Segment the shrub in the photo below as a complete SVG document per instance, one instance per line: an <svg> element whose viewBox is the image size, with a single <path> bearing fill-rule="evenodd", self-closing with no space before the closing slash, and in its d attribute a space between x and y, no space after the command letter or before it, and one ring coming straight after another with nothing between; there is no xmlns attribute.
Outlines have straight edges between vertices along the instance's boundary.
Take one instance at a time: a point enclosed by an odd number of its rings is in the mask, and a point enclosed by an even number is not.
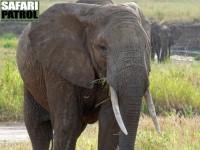
<svg viewBox="0 0 200 150"><path fill-rule="evenodd" d="M195 56L194 60L199 61L200 61L200 55L196 55L198 56Z"/></svg>

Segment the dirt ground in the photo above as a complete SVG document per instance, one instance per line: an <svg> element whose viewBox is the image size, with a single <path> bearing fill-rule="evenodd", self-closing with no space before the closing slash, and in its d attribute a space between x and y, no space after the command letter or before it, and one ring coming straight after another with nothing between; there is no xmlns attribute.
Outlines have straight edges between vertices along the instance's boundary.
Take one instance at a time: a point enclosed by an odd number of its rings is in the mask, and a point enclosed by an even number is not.
<svg viewBox="0 0 200 150"><path fill-rule="evenodd" d="M186 56L173 55L172 57L171 55L171 60L174 62L178 61L177 62L183 61L192 62L194 59L194 57Z"/></svg>
<svg viewBox="0 0 200 150"><path fill-rule="evenodd" d="M25 126L24 123L20 123L16 122L17 123L0 123L0 143L5 142L15 142L28 141L29 139L29 137Z"/></svg>

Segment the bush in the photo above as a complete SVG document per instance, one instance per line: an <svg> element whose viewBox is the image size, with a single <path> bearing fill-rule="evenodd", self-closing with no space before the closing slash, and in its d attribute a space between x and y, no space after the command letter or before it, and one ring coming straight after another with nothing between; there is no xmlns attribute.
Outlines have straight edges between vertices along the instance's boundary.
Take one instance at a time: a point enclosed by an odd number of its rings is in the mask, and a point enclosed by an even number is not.
<svg viewBox="0 0 200 150"><path fill-rule="evenodd" d="M194 60L199 61L200 61L200 55L196 55L198 56L195 56Z"/></svg>

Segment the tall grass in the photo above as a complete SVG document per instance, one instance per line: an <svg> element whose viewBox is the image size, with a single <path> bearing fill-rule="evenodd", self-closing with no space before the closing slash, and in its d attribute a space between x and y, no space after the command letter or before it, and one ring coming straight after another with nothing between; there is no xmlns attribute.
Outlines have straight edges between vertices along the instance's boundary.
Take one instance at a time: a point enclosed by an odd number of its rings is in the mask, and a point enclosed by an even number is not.
<svg viewBox="0 0 200 150"><path fill-rule="evenodd" d="M152 96L155 102L156 107L159 112L174 111L181 113L185 115L190 115L191 113L200 112L200 63L195 63L195 62L191 64L183 64L185 63L179 64L168 63L162 64L152 64L152 70L150 76L150 80L151 84L150 89L152 93Z"/></svg>
<svg viewBox="0 0 200 150"><path fill-rule="evenodd" d="M199 123L200 123L200 119L199 117L187 118L181 118L177 116L173 115L169 116L171 117L159 117L158 120L160 124L161 128L161 134L157 133L151 119L145 116L140 118L139 129L137 134L136 145L136 149L139 150L176 150L180 149L185 150L195 150L200 148L200 141L199 143L200 134L198 131L200 130Z"/></svg>
<svg viewBox="0 0 200 150"><path fill-rule="evenodd" d="M17 69L16 64L11 62L7 62L5 70L1 73L0 82L0 120L8 120L10 119L17 120L22 118L22 114L23 108L22 110L23 96L23 92L22 94L23 89L22 85L22 81Z"/></svg>
<svg viewBox="0 0 200 150"><path fill-rule="evenodd" d="M16 48L18 43L18 39L17 38L14 34L10 33L6 33L8 34L3 34L0 38L0 42L4 48Z"/></svg>
<svg viewBox="0 0 200 150"><path fill-rule="evenodd" d="M152 63L152 70L150 76L150 80L151 84L150 89L153 97L157 112L163 115L168 115L171 113L176 112L186 116L192 116L195 114L200 113L200 63L195 62L191 64L184 64L168 63L162 64ZM16 64L15 55L16 51L13 49L16 49L16 45L13 47L6 48L2 45L0 45L0 53L3 55L0 55L0 65L1 69L0 76L0 118L1 120L13 118L17 119L21 118L22 107L23 101L23 92L22 81L19 75ZM9 35L3 35L0 39L11 39L16 38ZM143 103L143 112L148 113L147 107ZM105 82L105 79L102 81Z"/></svg>
<svg viewBox="0 0 200 150"><path fill-rule="evenodd" d="M145 15L146 16L149 18L155 19L160 21L169 23L170 22L192 22L195 20L199 22L200 24L200 0L133 0L113 0L115 3L130 2L132 1L137 3L141 8Z"/></svg>
<svg viewBox="0 0 200 150"><path fill-rule="evenodd" d="M161 128L161 134L157 133L151 119L149 117L145 116L141 116L139 124L139 126L137 134L135 148L137 150L180 150L178 149L185 150L199 150L200 148L200 141L199 143L200 135L200 125L199 127L200 121L200 117L194 116L196 117L190 118L181 118L177 116L173 116L167 117L159 117L158 120L160 124ZM98 140L98 125L97 123L93 125L88 125L84 132L80 136L76 145L76 149L79 150L97 150ZM3 142L5 143L0 143L0 149L3 150L32 150L30 142L24 142L20 143L12 142Z"/></svg>
<svg viewBox="0 0 200 150"><path fill-rule="evenodd" d="M145 15L146 16L149 18L158 20L164 22L168 23L173 22L192 22L196 21L196 22L200 23L200 0L111 0L115 3L134 2L136 2L141 8ZM44 0L40 2L41 13L49 7L56 3L71 2L76 2L76 0Z"/></svg>
<svg viewBox="0 0 200 150"><path fill-rule="evenodd" d="M1 67L0 76L0 120L7 120L11 119L13 120L17 120L22 118L22 111L23 95L22 91L23 91L22 85L22 81L18 72L16 64L15 56L16 50L15 50L17 46L18 40L14 35L9 33L10 34L5 34L0 37L0 69Z"/></svg>

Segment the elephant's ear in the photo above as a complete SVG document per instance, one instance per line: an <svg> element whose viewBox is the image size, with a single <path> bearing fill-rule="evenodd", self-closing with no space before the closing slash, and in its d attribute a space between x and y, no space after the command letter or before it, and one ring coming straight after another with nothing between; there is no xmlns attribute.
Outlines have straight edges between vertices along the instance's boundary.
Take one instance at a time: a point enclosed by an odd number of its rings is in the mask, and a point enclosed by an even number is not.
<svg viewBox="0 0 200 150"><path fill-rule="evenodd" d="M93 66L91 62L90 57L84 42L84 25L86 18L88 12L92 13L92 10L98 6L92 5L67 3L66 3L64 4L57 4L51 7L41 14L39 18L40 22L32 23L30 30L29 35L31 46L31 51L35 58L45 66L51 69L73 84L83 87L92 88L94 84L91 84L91 81L94 80L94 73Z"/></svg>
<svg viewBox="0 0 200 150"><path fill-rule="evenodd" d="M180 38L181 32L181 31L177 25L173 25L169 26L169 27L171 31L171 33L170 44L173 45L174 44L177 39L178 41L179 36Z"/></svg>

